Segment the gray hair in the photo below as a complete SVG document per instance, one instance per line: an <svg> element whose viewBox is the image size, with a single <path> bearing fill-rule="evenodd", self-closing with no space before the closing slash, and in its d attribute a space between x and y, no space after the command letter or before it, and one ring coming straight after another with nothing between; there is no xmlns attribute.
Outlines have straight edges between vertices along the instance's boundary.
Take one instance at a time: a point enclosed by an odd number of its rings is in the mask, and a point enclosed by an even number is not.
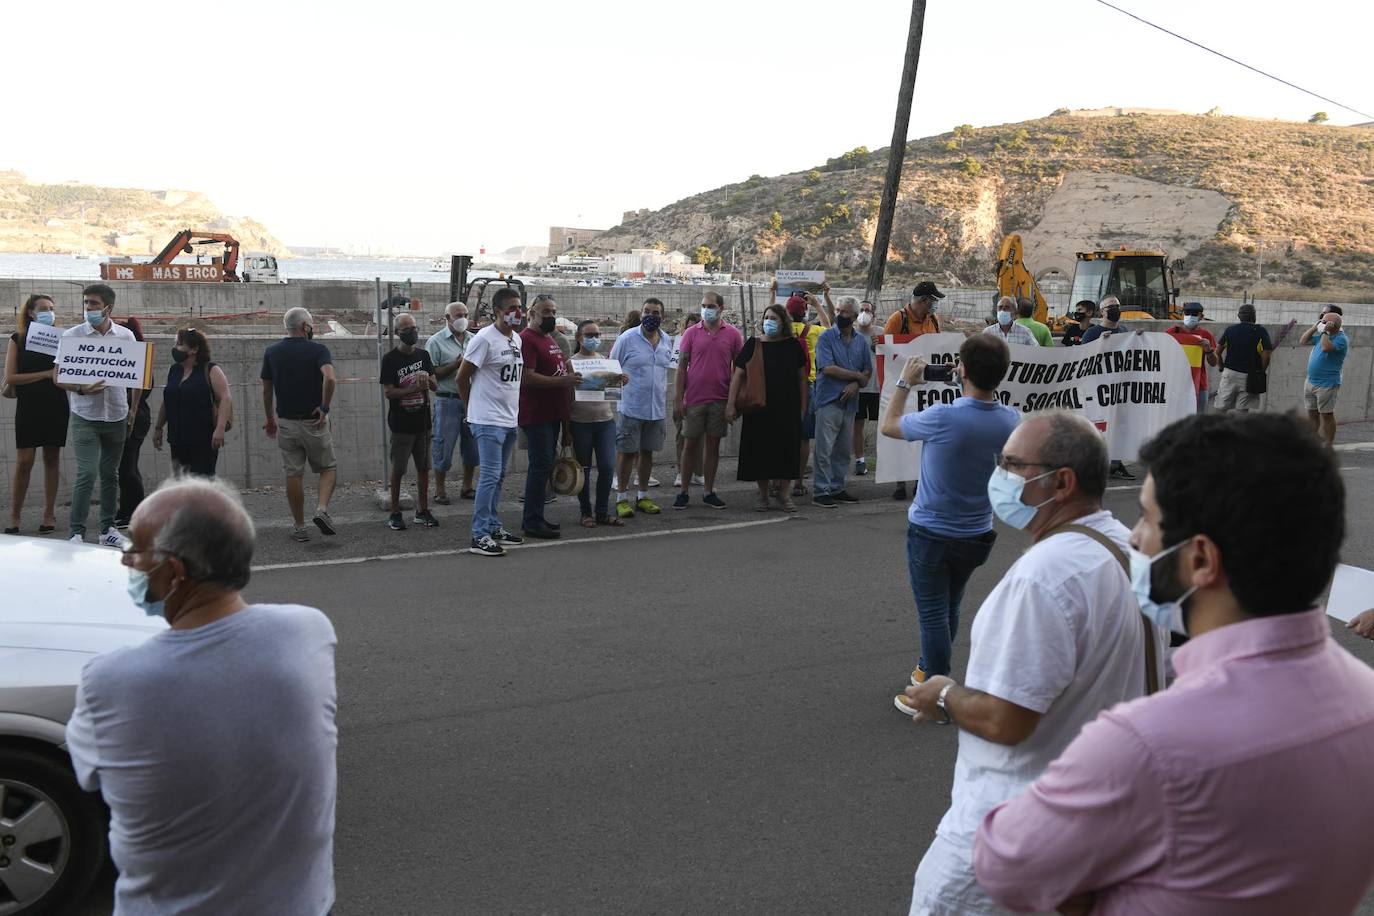
<svg viewBox="0 0 1374 916"><path fill-rule="evenodd" d="M1121 308L1121 303L1118 297L1114 295L1109 295L1101 300L1099 304L1099 308L1105 311L1109 307L1115 306L1117 309Z"/></svg>
<svg viewBox="0 0 1374 916"><path fill-rule="evenodd" d="M284 327L291 332L299 332L305 324L314 321L308 309L301 307L293 307L285 312L283 319Z"/></svg>
<svg viewBox="0 0 1374 916"><path fill-rule="evenodd" d="M192 581L237 591L246 587L250 579L255 540L254 524L235 490L221 479L183 476L165 480L154 494L173 502L173 507L154 538L153 549L159 553L173 555L181 559Z"/></svg>
<svg viewBox="0 0 1374 916"><path fill-rule="evenodd" d="M465 302L459 301L449 302L445 309L445 315L450 318L453 316L455 308L461 306L466 310L466 306Z"/></svg>
<svg viewBox="0 0 1374 916"><path fill-rule="evenodd" d="M859 308L859 301L856 296L849 295L839 297L837 304L837 306L849 305L857 312Z"/></svg>
<svg viewBox="0 0 1374 916"><path fill-rule="evenodd" d="M1081 415L1063 410L1052 410L1031 414L1032 418L1045 420L1049 426L1040 460L1050 467L1071 469L1075 474L1079 494L1099 501L1105 493L1108 477L1109 458L1104 438L1095 426Z"/></svg>
<svg viewBox="0 0 1374 916"><path fill-rule="evenodd" d="M416 325L416 320L412 315L406 312L403 312L395 317L393 324L393 328L399 328L403 320L409 322L408 326L412 326Z"/></svg>
<svg viewBox="0 0 1374 916"><path fill-rule="evenodd" d="M996 301L995 311L1000 311L1004 306L1013 311L1016 311L1016 300L1010 296L1002 296Z"/></svg>

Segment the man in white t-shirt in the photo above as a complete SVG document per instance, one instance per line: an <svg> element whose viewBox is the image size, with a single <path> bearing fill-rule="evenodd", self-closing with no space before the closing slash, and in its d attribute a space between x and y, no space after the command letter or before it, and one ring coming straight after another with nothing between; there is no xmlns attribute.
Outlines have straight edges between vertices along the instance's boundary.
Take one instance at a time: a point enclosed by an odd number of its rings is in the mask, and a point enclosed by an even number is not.
<svg viewBox="0 0 1374 916"><path fill-rule="evenodd" d="M898 706L920 723L954 723L961 732L950 806L916 873L911 916L963 916L1006 913L977 884L972 865L972 844L983 815L1033 782L1099 712L1145 693L1146 630L1123 565L1130 532L1101 505L1108 474L1108 457L1102 437L1086 419L1066 412L1047 412L1026 417L1007 441L988 486L991 505L1003 523L1028 532L1036 543L1015 562L979 609L972 625L970 658L962 687L946 676L932 677L898 698ZM1151 631L1156 660L1164 653L1157 632Z"/></svg>
<svg viewBox="0 0 1374 916"><path fill-rule="evenodd" d="M479 472L472 524L471 553L486 556L503 556L504 544L521 544L523 539L502 527L498 513L500 490L508 463L516 442L521 382L523 371L522 341L516 332L523 319L522 301L516 288L507 287L498 291L493 300L495 321L478 332L467 345L458 374L459 397L467 407L467 419L478 448Z"/></svg>

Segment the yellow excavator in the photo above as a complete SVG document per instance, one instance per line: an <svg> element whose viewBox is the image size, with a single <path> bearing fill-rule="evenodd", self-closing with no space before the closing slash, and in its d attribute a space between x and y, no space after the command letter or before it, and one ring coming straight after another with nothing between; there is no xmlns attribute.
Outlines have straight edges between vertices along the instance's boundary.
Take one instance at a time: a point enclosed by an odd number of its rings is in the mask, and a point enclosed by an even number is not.
<svg viewBox="0 0 1374 916"><path fill-rule="evenodd" d="M1087 299L1096 303L1109 296L1114 296L1122 303L1122 320L1182 319L1178 302L1179 291L1175 284L1175 271L1183 267L1180 261L1169 262L1164 252L1145 249L1128 249L1123 245L1119 250L1097 250L1077 253L1069 303L1071 309L1075 303ZM1034 277L1024 263L1022 238L1014 233L1004 237L996 267L996 282L999 296L1026 297L1035 303L1034 319L1050 326L1053 332L1062 333L1065 323L1071 319L1066 315L1050 317L1047 303Z"/></svg>

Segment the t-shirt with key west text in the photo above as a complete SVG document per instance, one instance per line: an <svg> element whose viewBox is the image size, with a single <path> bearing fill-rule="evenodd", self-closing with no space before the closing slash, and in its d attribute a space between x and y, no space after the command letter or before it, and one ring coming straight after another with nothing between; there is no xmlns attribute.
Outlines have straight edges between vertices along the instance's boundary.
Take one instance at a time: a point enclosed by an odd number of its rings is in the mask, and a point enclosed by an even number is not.
<svg viewBox="0 0 1374 916"><path fill-rule="evenodd" d="M420 372L434 374L434 365L429 353L423 348L415 346L408 354L397 347L385 355L381 363L380 384L413 390L398 399L389 399L388 416L388 426L394 432L409 435L422 435L430 426L430 416L428 408L428 384L420 385L417 380Z"/></svg>

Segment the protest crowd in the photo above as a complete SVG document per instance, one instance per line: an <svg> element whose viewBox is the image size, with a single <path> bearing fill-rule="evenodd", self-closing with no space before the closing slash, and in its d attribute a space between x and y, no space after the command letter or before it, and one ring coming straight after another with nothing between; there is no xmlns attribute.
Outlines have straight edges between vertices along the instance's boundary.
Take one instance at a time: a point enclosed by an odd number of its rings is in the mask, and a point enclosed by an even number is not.
<svg viewBox="0 0 1374 916"><path fill-rule="evenodd" d="M866 422L885 440L921 443L919 473L893 493L908 505L905 549L919 640L890 705L917 727L959 730L951 805L915 867L911 914L1091 913L1272 914L1353 912L1374 879L1374 795L1358 791L1374 757L1374 672L1334 643L1319 599L1333 575L1345 533L1345 491L1332 446L1346 340L1340 308L1328 305L1300 341L1312 349L1302 403L1289 413L1257 413L1256 390L1274 345L1248 305L1219 337L1200 327L1202 307L1191 303L1169 335L1190 353L1189 416L1154 431L1138 452L1140 520L1130 530L1102 504L1110 478L1135 479L1095 425L1071 410L1020 411L999 396L1017 348L1075 346L1130 333L1113 298L1076 304L1077 323L1056 339L1022 299L1001 298L985 331L966 334L951 365L907 357L880 387L878 342L941 333L938 287L924 280L894 314L827 288L771 299L756 328L737 328L713 291L679 336L664 327L664 303L649 297L608 347L611 328L583 320L570 338L559 332L556 297L498 290L491 323L474 329L464 302L449 304L441 330L424 339L410 314L395 319L396 346L379 364L390 435L389 528L447 525L433 508L471 502L468 550L494 558L526 540L567 535L545 512L556 490L576 496L583 529L647 524L665 508L650 493L671 420L680 449L671 509L723 508L721 443L740 422L737 473L757 512L835 509L857 502L845 485L873 468L863 449ZM318 609L244 602L256 538L253 520L214 469L234 412L227 379L203 330L178 331L155 420L137 388L58 382L53 356L27 348L29 324L57 326L53 300L37 294L26 301L6 356L5 384L17 395L17 462L8 534L18 534L32 469L42 449L45 500L39 534L55 531L59 454L70 438L77 464L66 537L84 543L92 501L99 499L97 544L122 550L132 600L171 628L138 648L97 657L86 666L67 744L80 784L110 805L117 913L328 913L334 902L332 844L337 783L333 627ZM261 363L264 433L280 446L294 541L341 534L329 510L337 464L328 413L339 380L309 310L293 307ZM997 541L994 519L1032 538L974 614L967 662L953 658L966 587ZM137 322L116 319L113 290L98 283L85 289L82 320L64 336L142 339ZM146 497L138 471L139 448L149 433L181 472ZM507 488L507 470L518 439L528 448L528 474L518 495ZM959 396L913 409L925 386L948 381ZM402 512L401 487L414 474L416 510ZM1208 392L1206 366L1221 366L1219 390ZM306 510L307 467L316 485L314 511ZM1374 621L1361 616L1351 626L1374 638ZM501 504L518 496L519 520Z"/></svg>

